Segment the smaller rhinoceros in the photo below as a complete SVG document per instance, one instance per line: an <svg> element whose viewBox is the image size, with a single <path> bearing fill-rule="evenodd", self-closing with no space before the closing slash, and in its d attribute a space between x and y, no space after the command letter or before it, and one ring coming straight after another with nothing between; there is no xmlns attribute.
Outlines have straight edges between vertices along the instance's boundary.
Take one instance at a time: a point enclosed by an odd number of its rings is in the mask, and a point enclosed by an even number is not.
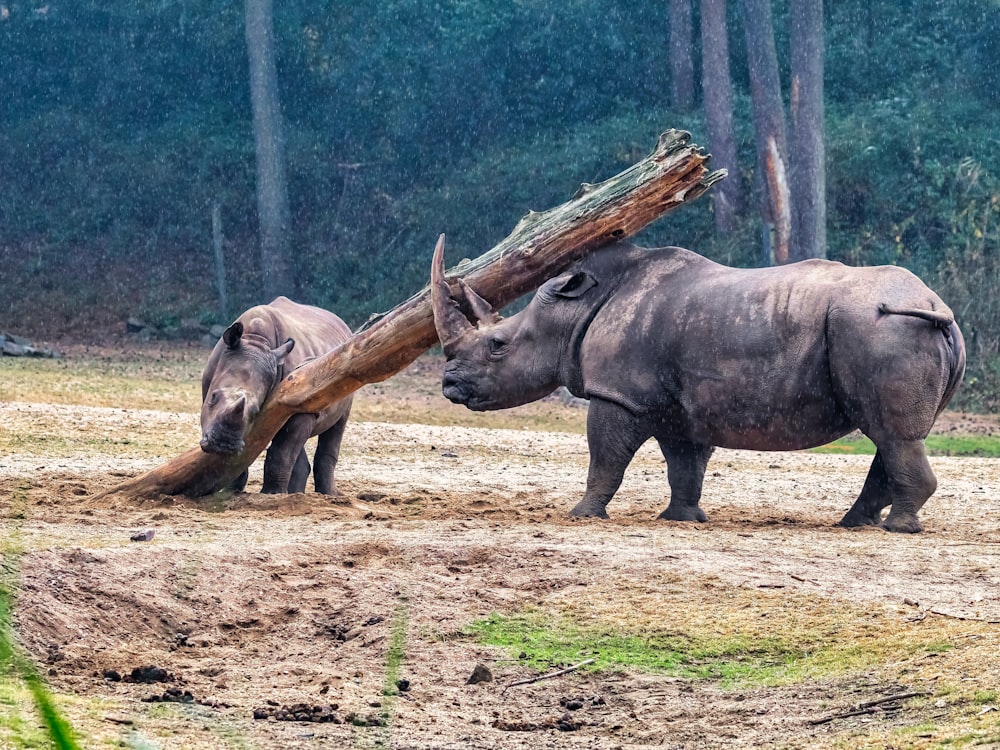
<svg viewBox="0 0 1000 750"><path fill-rule="evenodd" d="M338 316L320 308L299 304L281 296L268 304L250 308L228 327L211 353L202 376L201 449L210 453L233 454L243 450L245 433L259 412L264 402L288 373L304 363L327 353L347 340L352 332ZM313 466L315 488L318 493L337 495L334 472L352 401L349 396L316 413L297 414L291 417L272 440L266 453L262 493L304 492L310 468L304 445L311 436L319 436ZM247 474L245 470L233 484L234 489L241 490L246 486Z"/></svg>
<svg viewBox="0 0 1000 750"><path fill-rule="evenodd" d="M922 441L962 380L966 361L962 335L948 306L909 271L895 267L852 268L836 262L813 260L773 268L739 269L726 267L679 247L648 249L623 243L594 252L542 286L523 312L501 320L489 304L460 280L453 291L443 276L443 238L435 251L431 286L436 327L448 361L443 374L443 395L474 410L506 409L544 397L562 384L575 396L590 399L587 424L590 464L584 497L572 510L571 515L607 517L606 508L639 446L655 437L667 463L670 500L660 519L705 521L699 502L707 464L715 447L769 451L801 449L821 445L859 428L878 449L861 493L840 523L845 526L876 525L898 532L920 531L917 512L937 487ZM892 506L884 521L880 511Z"/></svg>

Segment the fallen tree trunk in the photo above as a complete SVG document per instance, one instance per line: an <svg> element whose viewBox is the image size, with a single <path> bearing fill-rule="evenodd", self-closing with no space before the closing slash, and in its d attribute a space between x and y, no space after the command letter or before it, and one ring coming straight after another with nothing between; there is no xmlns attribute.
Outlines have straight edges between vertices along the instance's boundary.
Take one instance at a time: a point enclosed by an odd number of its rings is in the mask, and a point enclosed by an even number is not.
<svg viewBox="0 0 1000 750"><path fill-rule="evenodd" d="M649 156L613 178L596 185L584 184L573 199L544 213L531 212L521 220L510 235L490 251L474 260L464 261L449 272L449 276L460 277L498 309L530 291L577 260L601 246L631 236L663 214L700 195L726 174L724 170L708 173L706 155L689 141L689 133L672 130L662 134L655 150ZM225 488L254 461L292 414L314 412L367 384L382 381L404 368L438 341L428 288L372 320L343 345L289 374L265 405L244 437L245 447L240 454L225 456L194 449L143 475L123 482L104 493L125 493L140 497L181 494L197 497Z"/></svg>

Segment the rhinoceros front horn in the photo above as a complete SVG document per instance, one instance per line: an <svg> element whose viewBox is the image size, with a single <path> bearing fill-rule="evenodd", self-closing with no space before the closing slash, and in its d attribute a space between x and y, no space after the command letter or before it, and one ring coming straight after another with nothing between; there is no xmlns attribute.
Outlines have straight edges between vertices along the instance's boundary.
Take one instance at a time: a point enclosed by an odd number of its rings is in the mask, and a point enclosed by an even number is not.
<svg viewBox="0 0 1000 750"><path fill-rule="evenodd" d="M445 243L445 235L441 233L434 251L431 274L431 294L435 325L446 356L451 358L455 350L455 345L462 336L474 328L459 308L458 304L452 295L444 274L444 262L443 255Z"/></svg>

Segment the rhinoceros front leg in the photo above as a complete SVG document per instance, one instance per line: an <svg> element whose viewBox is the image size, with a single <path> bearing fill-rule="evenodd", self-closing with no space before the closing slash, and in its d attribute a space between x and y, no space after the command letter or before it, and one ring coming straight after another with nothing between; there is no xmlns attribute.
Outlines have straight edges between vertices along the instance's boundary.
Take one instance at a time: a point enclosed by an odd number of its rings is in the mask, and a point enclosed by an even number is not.
<svg viewBox="0 0 1000 750"><path fill-rule="evenodd" d="M300 493L305 492L307 480L311 470L311 467L304 446L299 452L297 457L288 482L287 493Z"/></svg>
<svg viewBox="0 0 1000 750"><path fill-rule="evenodd" d="M936 489L937 481L930 466L922 440L896 441L879 441L876 454L861 493L852 507L839 523L844 526L874 525L879 523L881 511L885 506L891 506L889 514L881 524L888 532L917 533L922 529L916 514Z"/></svg>
<svg viewBox="0 0 1000 750"><path fill-rule="evenodd" d="M659 444L668 466L668 481L671 492L669 505L657 518L665 520L705 522L707 518L704 512L699 506L705 472L709 460L714 450L714 446L685 442L659 440Z"/></svg>
<svg viewBox="0 0 1000 750"><path fill-rule="evenodd" d="M230 485L230 489L231 489L237 492L243 492L247 484L249 473L249 469L242 472Z"/></svg>
<svg viewBox="0 0 1000 750"><path fill-rule="evenodd" d="M348 417L346 415L326 431L319 435L317 447L314 457L314 480L316 492L329 495L339 495L335 482L334 473L339 457L340 448Z"/></svg>
<svg viewBox="0 0 1000 750"><path fill-rule="evenodd" d="M311 414L297 414L290 418L272 440L266 454L264 468L264 478L262 492L268 494L288 493L294 469L301 458L305 459L303 448L306 440L311 436L316 417ZM300 465L297 480L301 478L303 487L292 491L302 491L304 487L305 477L301 476L302 469ZM304 476L308 476L308 462L306 461Z"/></svg>
<svg viewBox="0 0 1000 750"><path fill-rule="evenodd" d="M590 457L586 491L584 497L570 512L570 516L607 518L606 506L620 486L625 470L639 448L650 435L641 429L637 417L623 407L608 401L596 398L590 401L587 424L587 434Z"/></svg>

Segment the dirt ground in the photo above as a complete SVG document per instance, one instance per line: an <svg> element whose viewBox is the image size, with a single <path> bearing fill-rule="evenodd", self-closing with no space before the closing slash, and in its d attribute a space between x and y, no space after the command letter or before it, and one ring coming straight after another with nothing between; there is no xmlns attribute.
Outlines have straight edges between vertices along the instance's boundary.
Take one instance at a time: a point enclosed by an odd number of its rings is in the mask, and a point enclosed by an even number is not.
<svg viewBox="0 0 1000 750"><path fill-rule="evenodd" d="M566 514L582 493L587 463L586 439L573 433L356 421L349 425L337 478L343 496L242 494L202 501L93 496L197 443L197 414L0 401L1 429L49 436L44 449L0 454L0 497L7 523L6 550L20 549L15 628L86 747L197 748L491 748L914 747L959 746L1000 747L1000 665L1000 460L934 457L939 488L920 515L926 532L911 536L834 526L862 486L868 457L719 451L708 468L703 503L710 522L696 525L654 521L666 503L666 469L651 444L634 461L605 521L571 521ZM948 644L946 649L916 648L879 665L805 677L790 684L737 686L631 671L591 673L583 669L520 686L509 683L536 675L513 654L477 643L466 628L494 612L509 613L535 607L604 622L679 629L723 605L776 617L837 616L829 638L856 638L872 622L891 624L891 637ZM949 414L940 431L996 431L996 421ZM358 394L376 412L382 400L405 412L407 394L384 388ZM297 703L336 721L287 721L273 715ZM436 389L433 366L411 372L422 399ZM466 684L478 663L491 670L493 681ZM250 488L259 487L261 460L252 468ZM149 542L130 539L143 530L155 532ZM877 703L889 696L913 693L913 698ZM552 410L578 408L552 401Z"/></svg>

